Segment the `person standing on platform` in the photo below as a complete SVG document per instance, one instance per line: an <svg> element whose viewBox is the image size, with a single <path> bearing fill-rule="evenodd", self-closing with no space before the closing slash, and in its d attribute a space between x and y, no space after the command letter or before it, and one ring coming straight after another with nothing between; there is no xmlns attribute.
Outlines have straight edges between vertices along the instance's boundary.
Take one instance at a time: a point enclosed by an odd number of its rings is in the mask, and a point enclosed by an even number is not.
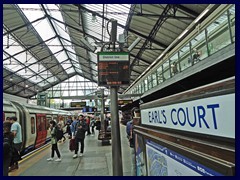
<svg viewBox="0 0 240 180"><path fill-rule="evenodd" d="M10 171L16 169L20 168L19 167L18 164L18 160L22 158L20 158L20 153L22 145L22 130L21 126L17 121L17 117L13 116L15 117L11 117L10 120L12 123L11 128L11 132L12 132L14 137L13 144L13 150L14 152L13 157L19 157L17 158L12 158L12 162L11 164Z"/></svg>
<svg viewBox="0 0 240 180"><path fill-rule="evenodd" d="M96 130L100 131L101 129L101 122L100 117L97 117L96 120L96 125L95 123L96 127Z"/></svg>
<svg viewBox="0 0 240 180"><path fill-rule="evenodd" d="M70 140L72 138L71 127L71 125L73 121L71 116L69 116L69 117L66 124L67 128L66 126L66 132L68 135Z"/></svg>
<svg viewBox="0 0 240 180"><path fill-rule="evenodd" d="M67 141L66 140L66 137L64 136L63 127L62 129L62 125L63 124L59 123L57 124L57 128L59 135L62 135L59 137L62 137L58 140L58 136L57 139L58 141L61 142L63 138L63 142Z"/></svg>
<svg viewBox="0 0 240 180"><path fill-rule="evenodd" d="M94 136L95 132L94 130L95 126L95 118L92 118L90 124L91 129L92 133L92 136Z"/></svg>
<svg viewBox="0 0 240 180"><path fill-rule="evenodd" d="M80 141L81 147L81 148L79 156L83 156L84 149L84 145L85 133L87 130L87 125L85 121L84 122L84 117L85 116L81 115L80 114L79 119L75 125L73 125L73 134L72 136L74 140L75 138L75 145L76 149L75 150L75 155L74 153L73 158L77 158L78 157L79 143Z"/></svg>
<svg viewBox="0 0 240 180"><path fill-rule="evenodd" d="M71 129L71 134L72 132L71 137L72 139L72 134L74 133L74 129L76 125L76 124L78 121L78 117L76 116L74 116L73 122L72 122L70 127Z"/></svg>
<svg viewBox="0 0 240 180"><path fill-rule="evenodd" d="M13 148L13 141L14 137L12 132L10 131L11 129L11 124L12 124L9 119L5 121L4 120L3 127L3 176L8 176L9 169L12 158Z"/></svg>
<svg viewBox="0 0 240 180"><path fill-rule="evenodd" d="M90 117L88 116L86 117L87 131L87 136L90 135L91 135L90 128Z"/></svg>
<svg viewBox="0 0 240 180"><path fill-rule="evenodd" d="M53 119L52 121L51 119L50 124L51 140L52 147L51 150L51 157L46 160L49 161L53 161L54 155L55 150L58 157L59 158L54 161L59 162L61 161L61 157L60 153L58 149L57 142L57 130L56 123Z"/></svg>

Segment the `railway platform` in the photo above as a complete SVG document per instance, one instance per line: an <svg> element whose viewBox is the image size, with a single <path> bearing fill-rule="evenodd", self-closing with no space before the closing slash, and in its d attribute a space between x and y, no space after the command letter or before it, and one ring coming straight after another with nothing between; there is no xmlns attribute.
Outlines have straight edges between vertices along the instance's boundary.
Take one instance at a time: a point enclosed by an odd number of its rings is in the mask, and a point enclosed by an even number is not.
<svg viewBox="0 0 240 180"><path fill-rule="evenodd" d="M28 156L21 161L20 160L19 169L9 173L9 176L112 176L112 145L107 145L103 146L101 141L98 140L98 131L95 131L95 136L86 136L85 141L85 148L83 156L73 159L74 152L69 151L69 138L64 142L59 143L58 145L62 158L61 156L62 162L47 161L50 155L51 151L51 144L50 144ZM131 176L131 171L132 163L131 152L126 135L125 126L120 125L121 139L122 154L123 174L125 176ZM56 153L54 159L57 159Z"/></svg>

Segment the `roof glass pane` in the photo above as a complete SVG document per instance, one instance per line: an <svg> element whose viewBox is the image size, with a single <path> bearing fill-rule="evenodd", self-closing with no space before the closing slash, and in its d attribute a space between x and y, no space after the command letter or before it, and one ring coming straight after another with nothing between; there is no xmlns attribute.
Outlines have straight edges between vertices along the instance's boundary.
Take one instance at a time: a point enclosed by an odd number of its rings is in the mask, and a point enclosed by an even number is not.
<svg viewBox="0 0 240 180"><path fill-rule="evenodd" d="M57 59L59 63L60 63L68 59L68 58L65 52L63 51L60 52L56 54L55 55L55 56Z"/></svg>
<svg viewBox="0 0 240 180"><path fill-rule="evenodd" d="M47 70L45 71L44 71L41 73L40 74L41 77L45 79L47 79L52 76L53 76L51 72Z"/></svg>
<svg viewBox="0 0 240 180"><path fill-rule="evenodd" d="M235 15L235 5L234 5L229 9L230 13Z"/></svg>
<svg viewBox="0 0 240 180"><path fill-rule="evenodd" d="M19 74L25 78L29 78L29 77L34 75L34 72L27 68L25 68L21 70L17 73Z"/></svg>
<svg viewBox="0 0 240 180"><path fill-rule="evenodd" d="M23 51L23 48L20 46L19 45L13 38L10 34L9 37L9 39L7 36L3 36L3 50L4 50L10 54L12 55L20 52Z"/></svg>
<svg viewBox="0 0 240 180"><path fill-rule="evenodd" d="M46 80L51 83L56 81L57 79L55 77L51 77Z"/></svg>
<svg viewBox="0 0 240 180"><path fill-rule="evenodd" d="M65 70L72 66L71 62L68 60L66 60L63 64L62 62L62 66Z"/></svg>
<svg viewBox="0 0 240 180"><path fill-rule="evenodd" d="M29 20L31 22L35 20L44 16L44 14L39 5L40 4L18 4L18 5L21 9L25 15Z"/></svg>
<svg viewBox="0 0 240 180"><path fill-rule="evenodd" d="M78 68L80 68L80 65L76 63L73 64L73 65Z"/></svg>
<svg viewBox="0 0 240 180"><path fill-rule="evenodd" d="M44 41L52 37L56 36L56 35L50 25L48 20L45 19L38 22L33 23L33 27L34 26L36 30ZM55 39L49 42L48 44L49 49L54 53L58 52L58 51L62 50L62 48L61 44L57 38L55 38ZM58 10L58 7L54 5L45 5L46 7L51 9L52 10L47 12L49 12L49 14L58 19L62 21L63 21L62 17L59 11L54 11L54 10ZM42 11L36 11L36 14L35 12L34 17L32 17L30 12L23 9L23 11L29 20L32 21L44 15ZM67 39L70 39L68 34L65 33L62 29L64 28L63 25L55 23L55 27L58 33L63 36ZM56 55L57 60L60 62L60 63L65 60L68 59L66 53L64 52L62 52ZM20 7L24 8L27 6L22 6ZM39 8L39 6L34 7L37 8ZM48 31L45 31L45 29L48 29ZM54 12L52 12L53 9Z"/></svg>
<svg viewBox="0 0 240 180"><path fill-rule="evenodd" d="M39 83L38 82L38 86L39 86L43 87L47 85L48 84L45 80L43 81Z"/></svg>
<svg viewBox="0 0 240 180"><path fill-rule="evenodd" d="M105 8L105 13L104 11L105 16L109 19L114 18L112 19L117 19L119 24L121 24L125 26L128 16L129 11L131 6L131 4L106 4L104 10ZM85 20L87 20L86 27L87 31L89 31L91 32L87 32L95 35L96 37L99 31L100 30L93 32L95 31L91 31L97 28L102 29L102 24L101 17L100 19L97 15L95 19L94 19L92 14L90 13L85 13ZM102 4L85 4L85 7L99 14L102 14L103 6ZM117 31L117 37L118 39L118 35L123 33L124 29L118 26ZM107 38L108 40L109 36L108 33L106 31L106 27L104 30ZM111 25L109 25L109 30L111 27ZM99 36L98 34L99 38L100 40L100 35Z"/></svg>
<svg viewBox="0 0 240 180"><path fill-rule="evenodd" d="M76 71L72 68L70 68L65 71L69 74L74 72Z"/></svg>
<svg viewBox="0 0 240 180"><path fill-rule="evenodd" d="M13 55L22 51L24 51L24 50L14 39L13 41L13 37L11 35L9 38L9 46L2 49L11 55ZM3 39L3 40L4 45L7 41L7 36L4 36ZM11 37L11 41L10 39Z"/></svg>
<svg viewBox="0 0 240 180"><path fill-rule="evenodd" d="M34 64L30 66L29 65L29 69L30 69L35 72L38 72L39 66L38 64Z"/></svg>
<svg viewBox="0 0 240 180"><path fill-rule="evenodd" d="M69 57L74 61L78 62L77 61L77 59L76 54L74 54L70 52L68 52Z"/></svg>
<svg viewBox="0 0 240 180"><path fill-rule="evenodd" d="M35 83L38 83L43 80L40 76L36 75L28 79Z"/></svg>
<svg viewBox="0 0 240 180"><path fill-rule="evenodd" d="M13 60L12 59L12 64L8 65L4 65L4 69L5 68L13 72L15 72L23 68L25 66L19 65L19 63Z"/></svg>
<svg viewBox="0 0 240 180"><path fill-rule="evenodd" d="M66 39L70 41L69 42L65 40L61 39L62 43L64 42L64 45L68 45L63 48L65 48L69 51L70 51L76 54L75 50L72 48L70 47L72 46L70 37L68 33L67 32L66 25L65 27L63 23L60 23L54 20L50 20L53 22L54 27L56 30L58 34L61 37ZM58 6L54 4L48 4L43 6L47 7L46 8L49 14L56 19L62 22L64 22ZM69 68L69 66L65 66L67 67L62 67L65 69ZM71 57L75 60L76 60L76 57ZM66 60L67 58L67 53L65 58ZM58 42L60 45L59 39Z"/></svg>
<svg viewBox="0 0 240 180"><path fill-rule="evenodd" d="M47 44L50 46L48 46L52 52L53 53L55 53L63 49L63 48L60 43L58 39L56 38L54 39L50 42Z"/></svg>
<svg viewBox="0 0 240 180"><path fill-rule="evenodd" d="M45 20L42 20L38 22L33 23L33 25L36 30L43 40L45 41L55 36L55 34L50 25L47 19L43 19ZM46 30L47 28L47 32Z"/></svg>
<svg viewBox="0 0 240 180"><path fill-rule="evenodd" d="M77 69L75 70L79 73L82 73L82 70L81 69Z"/></svg>

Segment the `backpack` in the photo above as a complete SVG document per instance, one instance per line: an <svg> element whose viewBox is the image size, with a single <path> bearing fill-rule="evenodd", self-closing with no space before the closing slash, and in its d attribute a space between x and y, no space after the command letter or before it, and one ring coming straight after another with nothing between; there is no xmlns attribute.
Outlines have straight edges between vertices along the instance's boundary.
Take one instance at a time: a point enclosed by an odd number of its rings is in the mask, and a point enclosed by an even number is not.
<svg viewBox="0 0 240 180"><path fill-rule="evenodd" d="M56 135L57 141L61 140L63 136L63 131L61 129L57 128L56 129Z"/></svg>

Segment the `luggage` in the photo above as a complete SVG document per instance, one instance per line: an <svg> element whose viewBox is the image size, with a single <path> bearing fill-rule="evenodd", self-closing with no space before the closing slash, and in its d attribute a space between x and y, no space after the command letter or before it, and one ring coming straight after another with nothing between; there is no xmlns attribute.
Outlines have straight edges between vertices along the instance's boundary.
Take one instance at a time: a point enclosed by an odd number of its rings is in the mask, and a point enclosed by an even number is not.
<svg viewBox="0 0 240 180"><path fill-rule="evenodd" d="M70 151L74 151L75 149L75 139L70 139L69 144L69 149Z"/></svg>

